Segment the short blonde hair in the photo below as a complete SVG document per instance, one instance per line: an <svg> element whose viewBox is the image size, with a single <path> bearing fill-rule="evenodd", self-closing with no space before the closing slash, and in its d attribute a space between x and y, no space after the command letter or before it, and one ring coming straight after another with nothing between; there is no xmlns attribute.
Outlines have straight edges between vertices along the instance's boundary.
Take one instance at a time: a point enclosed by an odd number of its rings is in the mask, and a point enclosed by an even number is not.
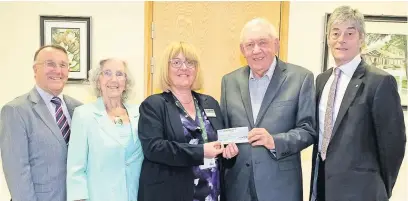
<svg viewBox="0 0 408 201"><path fill-rule="evenodd" d="M196 61L196 67L195 65L196 72L196 76L194 82L191 87L191 90L200 90L202 87L202 78L200 64L200 60L196 49L191 44L184 42L173 42L167 46L165 50L163 55L162 60L159 66L159 85L162 91L169 91L172 85L172 84L169 78L169 74L170 60L174 58L181 53L184 55L187 60Z"/></svg>
<svg viewBox="0 0 408 201"><path fill-rule="evenodd" d="M113 58L107 58L109 59L104 59L99 62L99 66L92 68L89 72L90 78L90 82L93 94L97 97L101 97L101 92L99 84L99 80L100 76L102 73L104 65L107 61L116 60L120 61L123 64L126 75L126 82L125 89L122 94L122 101L126 101L132 93L134 85L135 81L134 83L133 77L130 72L128 66L127 62L119 59Z"/></svg>

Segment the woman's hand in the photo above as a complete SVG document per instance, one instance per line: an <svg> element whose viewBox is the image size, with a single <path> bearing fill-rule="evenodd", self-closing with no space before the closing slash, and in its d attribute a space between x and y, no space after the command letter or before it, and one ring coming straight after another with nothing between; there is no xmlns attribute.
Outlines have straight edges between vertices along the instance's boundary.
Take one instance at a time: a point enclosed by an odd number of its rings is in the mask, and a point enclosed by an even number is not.
<svg viewBox="0 0 408 201"><path fill-rule="evenodd" d="M229 159L235 157L239 152L239 150L235 143L231 143L227 145L223 152L223 157Z"/></svg>
<svg viewBox="0 0 408 201"><path fill-rule="evenodd" d="M221 143L221 142L216 141L214 142L205 143L203 147L204 147L204 157L207 158L214 158L218 155L224 152L224 148Z"/></svg>

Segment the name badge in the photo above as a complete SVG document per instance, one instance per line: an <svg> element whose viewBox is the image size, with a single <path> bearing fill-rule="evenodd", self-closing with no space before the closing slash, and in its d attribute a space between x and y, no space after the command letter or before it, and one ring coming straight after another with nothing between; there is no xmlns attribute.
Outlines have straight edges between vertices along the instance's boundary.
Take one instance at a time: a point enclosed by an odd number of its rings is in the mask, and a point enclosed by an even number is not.
<svg viewBox="0 0 408 201"><path fill-rule="evenodd" d="M204 164L199 166L201 170L208 169L216 167L216 162L215 158L207 159L209 158L204 158Z"/></svg>
<svg viewBox="0 0 408 201"><path fill-rule="evenodd" d="M212 109L204 109L205 113L206 113L207 117L216 117L215 111Z"/></svg>

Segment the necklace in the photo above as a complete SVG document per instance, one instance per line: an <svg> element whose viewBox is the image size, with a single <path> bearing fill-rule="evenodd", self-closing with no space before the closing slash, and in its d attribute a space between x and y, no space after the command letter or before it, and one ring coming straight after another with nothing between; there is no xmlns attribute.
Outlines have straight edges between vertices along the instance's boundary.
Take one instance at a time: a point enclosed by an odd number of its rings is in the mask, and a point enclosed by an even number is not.
<svg viewBox="0 0 408 201"><path fill-rule="evenodd" d="M124 110L126 111L121 111L122 108L115 108L115 109L108 111L108 115L113 116L113 121L115 124L116 125L123 125L124 121L124 115L126 118L126 112L128 111Z"/></svg>
<svg viewBox="0 0 408 201"><path fill-rule="evenodd" d="M190 100L186 102L182 102L181 99L180 99L176 96L181 94L175 93L174 91L170 91L172 92L174 97L176 97L176 98L180 103L185 104L189 104L193 101L193 97L192 95Z"/></svg>
<svg viewBox="0 0 408 201"><path fill-rule="evenodd" d="M114 119L114 123L117 125L123 125L123 121L121 117L119 116L115 116Z"/></svg>
<svg viewBox="0 0 408 201"><path fill-rule="evenodd" d="M187 104L191 103L193 99L189 100L191 101L186 102L182 102L179 100L182 104Z"/></svg>

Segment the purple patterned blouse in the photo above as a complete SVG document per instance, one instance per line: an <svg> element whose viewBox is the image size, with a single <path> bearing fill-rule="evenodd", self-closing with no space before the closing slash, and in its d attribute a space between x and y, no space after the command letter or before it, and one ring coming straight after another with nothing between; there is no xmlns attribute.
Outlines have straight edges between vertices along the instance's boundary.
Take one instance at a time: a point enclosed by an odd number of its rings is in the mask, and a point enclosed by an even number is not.
<svg viewBox="0 0 408 201"><path fill-rule="evenodd" d="M218 201L218 197L220 193L219 175L218 162L216 162L216 167L205 169L201 169L197 166L193 167L195 178L193 185L195 184L193 201ZM199 144L204 144L203 136L201 131L199 117L200 114L204 122L205 128L207 133L207 137L209 142L217 140L217 135L206 115L204 111L200 108L200 113L196 112L195 121L182 110L178 110L180 111L180 118L182 122L184 135L188 143L193 139L198 139Z"/></svg>

